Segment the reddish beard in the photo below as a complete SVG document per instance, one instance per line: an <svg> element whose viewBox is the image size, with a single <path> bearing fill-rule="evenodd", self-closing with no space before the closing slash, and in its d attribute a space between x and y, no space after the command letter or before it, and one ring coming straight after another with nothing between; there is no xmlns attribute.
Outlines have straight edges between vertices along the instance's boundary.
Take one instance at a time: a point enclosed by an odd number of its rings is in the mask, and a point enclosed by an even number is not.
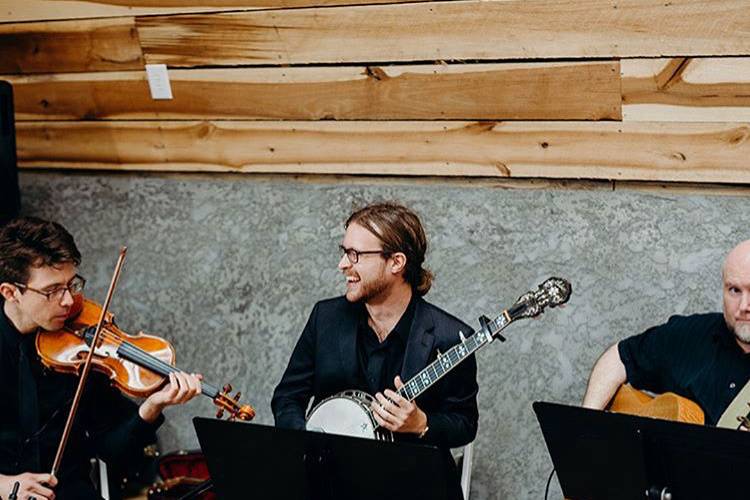
<svg viewBox="0 0 750 500"><path fill-rule="evenodd" d="M347 275L350 276L354 276L360 280L356 283L359 289L356 294L352 295L351 291L347 291L346 298L351 302L367 302L383 293L388 288L388 284L384 276L381 275L375 278L368 279L366 280L357 274Z"/></svg>

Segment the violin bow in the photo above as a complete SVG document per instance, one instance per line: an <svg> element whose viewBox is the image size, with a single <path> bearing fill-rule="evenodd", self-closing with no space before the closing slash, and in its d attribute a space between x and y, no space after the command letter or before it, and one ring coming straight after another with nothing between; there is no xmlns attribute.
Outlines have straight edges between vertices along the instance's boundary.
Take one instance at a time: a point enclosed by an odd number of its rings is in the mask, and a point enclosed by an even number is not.
<svg viewBox="0 0 750 500"><path fill-rule="evenodd" d="M91 367L93 356L99 341L101 331L122 267L128 247L122 246L119 255L116 265L95 331L89 351L80 374L80 378L57 451L52 467L51 475L56 477L62 459L82 395Z"/></svg>

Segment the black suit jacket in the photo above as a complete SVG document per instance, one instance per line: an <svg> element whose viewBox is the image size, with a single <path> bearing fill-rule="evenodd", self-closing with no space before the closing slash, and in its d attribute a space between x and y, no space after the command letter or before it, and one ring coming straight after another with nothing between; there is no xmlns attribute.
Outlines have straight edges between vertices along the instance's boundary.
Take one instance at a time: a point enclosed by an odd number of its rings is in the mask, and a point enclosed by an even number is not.
<svg viewBox="0 0 750 500"><path fill-rule="evenodd" d="M272 408L277 427L304 429L305 415L311 400L313 405L338 392L350 389L367 390L360 386L360 368L357 353L357 328L361 306L348 302L344 296L317 302L292 354L285 372L273 395ZM415 403L427 414L429 430L422 441L444 447L459 447L474 440L478 424L476 362L472 355L418 397ZM459 330L467 336L472 333L471 327L421 298L417 298L414 316L407 343L401 377L405 382L436 358L438 351L445 352L459 341ZM416 439L410 436L397 435L400 440Z"/></svg>
<svg viewBox="0 0 750 500"><path fill-rule="evenodd" d="M142 458L144 446L155 441L155 432L165 419L161 415L154 424L143 421L138 414L138 406L111 387L107 378L97 373L92 373L87 383L58 475L59 483L55 490L57 500L98 498L89 479L90 458L98 456L106 460L111 467L125 466ZM18 344L20 335L7 318L2 309L4 302L0 299L0 402L0 474L14 475L26 472L49 472L78 382L78 377L48 371L42 368L38 359L32 359L38 393L29 397L37 397L40 409L47 408L46 414L40 415L42 427L38 433L40 464L34 464L30 446L25 443L20 424L18 365ZM50 417L50 409L58 408Z"/></svg>

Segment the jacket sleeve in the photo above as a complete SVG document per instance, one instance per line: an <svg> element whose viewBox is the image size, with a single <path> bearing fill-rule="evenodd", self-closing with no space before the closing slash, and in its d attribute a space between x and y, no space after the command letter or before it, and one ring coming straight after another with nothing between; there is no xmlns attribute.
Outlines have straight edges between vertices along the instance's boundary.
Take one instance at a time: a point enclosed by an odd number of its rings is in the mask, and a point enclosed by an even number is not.
<svg viewBox="0 0 750 500"><path fill-rule="evenodd" d="M144 447L157 441L155 433L164 421L164 416L160 415L155 422L149 423L143 420L138 413L138 405L102 381L97 381L96 386L91 388L96 397L90 398L91 404L87 412L88 427L88 436L96 454L108 463L115 466L127 463L134 459L142 457Z"/></svg>
<svg viewBox="0 0 750 500"><path fill-rule="evenodd" d="M477 375L477 367L475 358L473 355L457 367L441 382L445 382L445 387L441 394L442 398L438 406L432 411L426 411L428 430L423 438L424 442L442 447L456 448L472 442L476 437L478 426L478 415L477 396L478 392Z"/></svg>
<svg viewBox="0 0 750 500"><path fill-rule="evenodd" d="M313 395L314 381L316 339L316 320L319 308L317 304L313 310L294 349L283 376L274 391L271 404L276 426L284 428L297 429L304 429L306 410Z"/></svg>

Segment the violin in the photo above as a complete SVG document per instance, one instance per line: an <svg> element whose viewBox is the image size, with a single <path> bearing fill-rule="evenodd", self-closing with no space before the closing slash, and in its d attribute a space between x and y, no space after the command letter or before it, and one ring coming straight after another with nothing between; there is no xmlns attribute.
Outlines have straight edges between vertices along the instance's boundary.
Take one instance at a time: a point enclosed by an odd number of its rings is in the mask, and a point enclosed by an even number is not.
<svg viewBox="0 0 750 500"><path fill-rule="evenodd" d="M159 337L140 332L136 335L130 335L115 325L113 314L107 310L92 361L92 368L105 374L120 391L130 396L140 398L147 397L161 388L170 373L180 371L175 366L175 350L169 342ZM36 338L36 348L42 362L46 367L59 372L78 374L90 351L98 321L102 312L102 306L78 293L75 297L70 316L61 330L39 334ZM230 420L236 419L248 421L255 417L255 412L252 406L239 404L241 392L231 396L232 387L228 383L220 390L207 382L202 382L202 394L211 398L218 409L216 417L221 419L226 411Z"/></svg>

